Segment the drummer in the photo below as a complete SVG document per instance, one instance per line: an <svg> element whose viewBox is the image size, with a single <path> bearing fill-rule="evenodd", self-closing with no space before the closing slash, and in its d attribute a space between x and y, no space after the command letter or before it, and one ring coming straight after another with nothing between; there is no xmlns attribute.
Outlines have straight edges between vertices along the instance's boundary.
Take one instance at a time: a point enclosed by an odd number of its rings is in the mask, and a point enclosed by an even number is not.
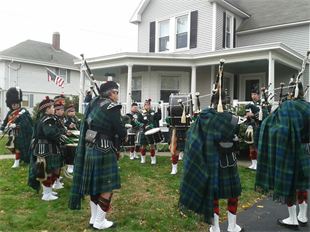
<svg viewBox="0 0 310 232"><path fill-rule="evenodd" d="M151 109L151 99L147 99L144 104L144 108L142 112L142 118L141 123L143 123L143 133L141 133L141 137L140 141L141 145L141 162L142 164L146 162L146 157L145 159L146 153L146 147L149 143L150 146L151 164L156 165L155 146L154 141L148 141L145 136L145 132L153 128L159 127L159 121L161 118L161 111L160 107L159 107L157 112Z"/></svg>
<svg viewBox="0 0 310 232"><path fill-rule="evenodd" d="M132 125L132 129L131 127L130 132L135 134L135 138L138 134L143 125L143 123L141 123L142 119L142 115L139 111L138 106L138 104L134 102L131 106L131 112L127 114L130 118L130 124ZM140 145L136 139L135 142L134 146L131 146L130 149L130 159L133 160L138 158L138 157L137 153L140 152Z"/></svg>
<svg viewBox="0 0 310 232"><path fill-rule="evenodd" d="M55 97L54 100L54 105L56 122L55 124L58 128L62 135L67 135L67 130L64 125L64 107L65 99L64 95L61 94L61 95ZM61 181L60 183L61 177L60 178L61 171L61 167L55 171L54 174L54 182L52 188L55 189L60 189L64 188L64 185ZM60 144L62 153L61 155L62 161L62 166L64 165L63 160L65 149L65 148L62 144L61 146Z"/></svg>
<svg viewBox="0 0 310 232"><path fill-rule="evenodd" d="M75 108L73 104L69 104L66 110L65 127L69 130L71 131L73 140L77 140L78 141L80 125L80 120L76 117L76 113ZM76 147L74 146L68 146L66 150L67 151L65 159L65 163L67 164L67 172L70 174L74 173L73 172L74 164L74 160Z"/></svg>

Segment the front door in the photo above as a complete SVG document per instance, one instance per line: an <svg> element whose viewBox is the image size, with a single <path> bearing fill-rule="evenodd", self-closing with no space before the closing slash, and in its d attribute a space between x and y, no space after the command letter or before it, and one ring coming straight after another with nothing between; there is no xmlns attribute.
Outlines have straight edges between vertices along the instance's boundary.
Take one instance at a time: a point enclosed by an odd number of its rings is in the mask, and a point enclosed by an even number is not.
<svg viewBox="0 0 310 232"><path fill-rule="evenodd" d="M259 90L265 85L265 73L255 73L251 74L240 74L240 78L239 95L239 101L251 101L251 91L254 87L255 88Z"/></svg>

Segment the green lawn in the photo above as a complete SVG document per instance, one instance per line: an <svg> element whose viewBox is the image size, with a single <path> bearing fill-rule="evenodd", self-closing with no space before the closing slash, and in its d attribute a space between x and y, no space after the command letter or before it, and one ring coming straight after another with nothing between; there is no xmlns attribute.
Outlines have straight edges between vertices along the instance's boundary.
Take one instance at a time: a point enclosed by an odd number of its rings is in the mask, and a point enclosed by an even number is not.
<svg viewBox="0 0 310 232"><path fill-rule="evenodd" d="M180 214L177 207L178 201L180 172L175 176L170 175L170 161L169 157L158 157L158 163L155 167L150 165L150 158L147 156L147 164L141 165L138 160L133 161L129 160L128 155L120 159L120 169L122 181L122 187L120 191L115 192L112 203L112 211L107 218L117 223L117 227L109 230L112 231L207 231L207 226L203 223L194 215L185 216ZM67 208L68 199L71 182L67 178L65 181L65 189L58 191L60 198L52 202L44 202L40 200L41 194L36 193L26 185L27 179L28 168L24 166L17 170L10 169L13 160L0 160L0 231L93 231L88 226L89 215L88 198L87 196L83 204L83 209L79 211L72 211ZM240 205L239 210L249 207L259 199L261 195L253 191L254 177L255 173L244 168L240 168L240 174L242 179L243 191L240 201ZM226 202L222 201L220 205L223 213L226 211ZM222 214L221 219L225 218Z"/></svg>
<svg viewBox="0 0 310 232"><path fill-rule="evenodd" d="M9 150L5 148L5 144L7 143L7 136L4 136L0 141L0 155L6 154L10 154L11 152ZM2 135L1 136L2 138Z"/></svg>

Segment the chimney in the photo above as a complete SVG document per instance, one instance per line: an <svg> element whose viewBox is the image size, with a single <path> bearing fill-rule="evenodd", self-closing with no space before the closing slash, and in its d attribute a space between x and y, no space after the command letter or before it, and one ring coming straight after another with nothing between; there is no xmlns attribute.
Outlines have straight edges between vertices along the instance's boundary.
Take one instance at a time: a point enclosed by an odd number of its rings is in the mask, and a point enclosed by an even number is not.
<svg viewBox="0 0 310 232"><path fill-rule="evenodd" d="M53 34L52 43L52 47L57 50L60 50L60 33L58 32L54 32Z"/></svg>

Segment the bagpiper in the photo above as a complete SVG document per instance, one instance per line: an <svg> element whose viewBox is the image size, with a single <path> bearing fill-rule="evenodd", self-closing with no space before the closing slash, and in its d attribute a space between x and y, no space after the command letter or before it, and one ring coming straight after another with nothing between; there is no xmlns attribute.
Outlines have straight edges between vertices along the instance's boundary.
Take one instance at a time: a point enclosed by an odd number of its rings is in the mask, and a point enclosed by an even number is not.
<svg viewBox="0 0 310 232"><path fill-rule="evenodd" d="M210 232L220 232L219 221L219 199L227 199L228 208L228 232L239 232L243 230L236 222L236 215L238 203L238 198L241 193L241 187L237 164L236 154L238 151L238 140L236 136L238 127L239 118L226 111L223 112L222 108L225 104L225 96L221 88L221 76L222 71L219 71L217 83L216 92L212 98L212 104L214 108L207 108L203 110L192 124L187 133L184 155L184 172L181 180L180 193L180 204L181 210L188 209L193 211L203 216L206 223L211 224ZM219 70L222 70L222 61ZM222 105L222 98L224 101Z"/></svg>
<svg viewBox="0 0 310 232"><path fill-rule="evenodd" d="M258 164L255 183L256 189L265 193L271 192L274 199L279 200L287 205L288 209L289 217L284 219L278 219L278 224L293 230L298 230L300 226L306 226L308 221L307 214L307 210L308 206L307 202L308 196L307 192L310 188L310 150L309 146L310 140L310 103L304 100L304 93L302 84L296 77L296 82L291 83L292 86L285 101L281 103L281 96L280 99L280 106L263 121L259 135L258 150ZM299 212L297 216L296 199L299 206ZM301 71L298 77L303 73Z"/></svg>
<svg viewBox="0 0 310 232"><path fill-rule="evenodd" d="M81 125L81 134L76 154L73 179L69 204L69 208L74 209L81 209L81 201L84 195L90 195L90 203L91 215L89 223L94 229L105 229L112 226L113 222L107 220L106 215L109 210L113 192L113 190L121 188L120 178L117 160L117 151L114 146L113 142L117 136L120 141L125 139L127 133L126 129L121 120L121 105L117 103L118 99L118 86L116 82L112 81L108 81L100 86L99 92L99 96L94 98L87 106L84 119Z"/></svg>
<svg viewBox="0 0 310 232"><path fill-rule="evenodd" d="M6 94L6 106L10 109L6 116L0 129L0 134L8 134L8 141L6 144L6 148L10 150L15 156L15 160L12 168L18 168L20 164L20 160L28 164L30 159L29 149L31 141L33 130L33 123L31 117L29 113L25 108L21 107L22 97L22 91L18 88L13 87L9 88Z"/></svg>
<svg viewBox="0 0 310 232"><path fill-rule="evenodd" d="M246 114L247 121L245 122L247 126L247 128L245 132L245 142L248 144L249 148L249 156L251 160L251 164L248 169L256 170L257 166L257 157L258 153L257 151L258 137L260 125L261 123L268 115L269 114L267 105L265 104L263 105L262 101L260 98L260 91L255 87L251 89L251 94L252 102L248 104L245 106Z"/></svg>

